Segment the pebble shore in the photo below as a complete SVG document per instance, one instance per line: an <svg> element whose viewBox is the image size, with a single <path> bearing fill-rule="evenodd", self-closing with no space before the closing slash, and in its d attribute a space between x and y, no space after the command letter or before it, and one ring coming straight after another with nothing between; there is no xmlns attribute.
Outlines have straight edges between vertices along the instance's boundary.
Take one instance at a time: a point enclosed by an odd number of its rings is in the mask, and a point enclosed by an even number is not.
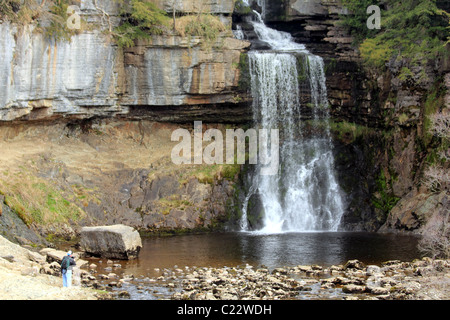
<svg viewBox="0 0 450 320"><path fill-rule="evenodd" d="M256 268L252 266L214 268L210 267L176 267L157 270L160 275L149 278L139 279L130 274L119 280L115 273L93 275L97 272L92 268L88 275L83 276L85 285L100 288L106 286L120 298L130 298L130 293L123 289L133 282L139 292L151 291L158 296L157 291L165 287L165 294L158 297L162 299L185 300L288 300L310 299L373 300L446 300L450 298L450 260L434 260L427 257L413 262L403 262L396 260L384 262L380 265L365 265L357 260L350 260L343 265L335 265L327 267L312 265L276 268L272 270L262 267Z"/></svg>

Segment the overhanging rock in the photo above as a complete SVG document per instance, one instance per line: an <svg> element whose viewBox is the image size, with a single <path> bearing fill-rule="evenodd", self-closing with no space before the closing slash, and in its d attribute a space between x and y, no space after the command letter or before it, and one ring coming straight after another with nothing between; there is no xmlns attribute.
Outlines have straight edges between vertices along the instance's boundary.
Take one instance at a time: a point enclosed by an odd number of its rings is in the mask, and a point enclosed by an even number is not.
<svg viewBox="0 0 450 320"><path fill-rule="evenodd" d="M141 239L139 233L131 227L119 224L117 225L89 227L83 227L81 230L81 236L80 245L82 250L92 255L115 259L132 259L137 258L142 245Z"/></svg>

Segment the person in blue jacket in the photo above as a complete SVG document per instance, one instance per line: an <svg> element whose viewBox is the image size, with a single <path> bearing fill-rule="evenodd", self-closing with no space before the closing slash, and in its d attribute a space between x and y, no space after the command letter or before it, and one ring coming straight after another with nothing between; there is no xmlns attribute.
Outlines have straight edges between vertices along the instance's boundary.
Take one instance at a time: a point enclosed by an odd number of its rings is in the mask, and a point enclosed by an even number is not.
<svg viewBox="0 0 450 320"><path fill-rule="evenodd" d="M72 272L73 268L76 264L73 256L72 251L69 250L62 260L61 265L61 269L63 281L63 287L71 287L72 283Z"/></svg>

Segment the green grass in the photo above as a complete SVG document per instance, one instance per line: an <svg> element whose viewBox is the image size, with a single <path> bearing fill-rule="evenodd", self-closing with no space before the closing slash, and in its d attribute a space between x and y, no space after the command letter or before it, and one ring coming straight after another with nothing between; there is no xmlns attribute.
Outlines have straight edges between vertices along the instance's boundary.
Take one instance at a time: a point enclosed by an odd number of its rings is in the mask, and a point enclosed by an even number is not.
<svg viewBox="0 0 450 320"><path fill-rule="evenodd" d="M5 203L29 226L34 223L41 224L62 223L66 223L70 221L78 221L85 216L85 212L74 203L68 200L69 198L63 191L53 184L26 171L22 171L13 174L9 174L6 180L4 176L0 176L0 187L4 194L5 198Z"/></svg>
<svg viewBox="0 0 450 320"><path fill-rule="evenodd" d="M329 121L330 132L339 140L346 143L353 143L359 139L375 133L374 129L366 126L351 122L345 121L336 122L338 121Z"/></svg>
<svg viewBox="0 0 450 320"><path fill-rule="evenodd" d="M161 214L166 215L170 213L172 209L176 209L183 210L187 207L191 207L195 205L191 202L187 200L183 200L179 195L172 195L167 197L157 200L157 204L159 208Z"/></svg>

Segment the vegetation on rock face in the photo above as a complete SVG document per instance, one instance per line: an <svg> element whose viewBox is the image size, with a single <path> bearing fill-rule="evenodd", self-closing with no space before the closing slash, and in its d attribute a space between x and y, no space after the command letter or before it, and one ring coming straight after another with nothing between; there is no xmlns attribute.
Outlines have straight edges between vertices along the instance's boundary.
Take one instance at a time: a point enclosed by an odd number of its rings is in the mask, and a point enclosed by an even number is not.
<svg viewBox="0 0 450 320"><path fill-rule="evenodd" d="M435 138L438 140L436 148L430 153L428 161L429 165L424 174L424 178L422 182L429 190L433 192L448 191L450 186L450 176L449 172L450 160L450 116L448 108L441 111L439 111L428 116L430 123L430 130Z"/></svg>
<svg viewBox="0 0 450 320"><path fill-rule="evenodd" d="M243 1L244 0L237 0L235 3L234 9L233 13L237 15L247 15L251 13L253 11L250 6L246 5Z"/></svg>
<svg viewBox="0 0 450 320"><path fill-rule="evenodd" d="M35 224L41 225L64 224L70 221L78 221L85 216L85 212L75 204L70 194L64 194L58 187L53 185L45 180L35 176L26 170L14 173L4 172L0 175L0 188L4 194L4 201L24 222L28 226Z"/></svg>
<svg viewBox="0 0 450 320"><path fill-rule="evenodd" d="M132 47L137 39L147 39L154 35L163 34L178 35L191 37L196 36L201 37L204 44L209 47L215 43L220 33L226 31L226 27L217 16L200 12L198 14L177 16L174 14L173 19L163 10L158 7L153 0L116 0L121 6L121 13L122 21L115 29L109 20L109 30L120 47ZM36 26L35 30L43 32L48 38L67 41L80 30L68 29L67 22L70 16L67 9L72 5L80 5L80 0L2 0L0 4L0 19L24 26L32 23ZM107 14L102 9L98 8L94 0L94 5L103 15ZM81 30L86 23L81 19Z"/></svg>
<svg viewBox="0 0 450 320"><path fill-rule="evenodd" d="M448 55L445 45L449 39L450 15L445 11L438 8L435 0L407 0L403 1L389 0L380 1L366 0L343 0L344 3L353 14L349 15L344 19L344 23L348 28L358 44L362 57L368 65L377 68L384 68L391 58L402 59L407 59L411 65L424 67L430 59L435 59L437 55ZM381 12L381 30L367 28L366 23L368 16L366 10L369 5L378 5L383 8Z"/></svg>
<svg viewBox="0 0 450 320"><path fill-rule="evenodd" d="M75 34L76 30L68 29L67 22L69 18L68 9L70 5L79 5L80 0L48 0L44 1L30 0L4 0L0 2L0 20L5 20L19 25L36 24L36 30L43 32L48 38L59 40L70 40L70 36Z"/></svg>
<svg viewBox="0 0 450 320"><path fill-rule="evenodd" d="M218 38L220 33L226 31L226 27L217 16L209 14L200 13L192 15L184 15L177 18L174 14L173 21L164 10L162 10L155 4L149 0L131 0L130 4L123 7L121 14L123 18L122 22L113 32L119 46L124 47L130 47L134 45L134 41L140 39L146 39L156 34L173 34L190 37L196 36L201 37L206 46L211 47Z"/></svg>
<svg viewBox="0 0 450 320"><path fill-rule="evenodd" d="M191 37L194 36L202 37L204 44L206 48L212 47L217 40L220 33L227 30L225 26L218 17L210 14L198 14L196 15L188 15L181 17L176 21L176 25L175 29L179 35Z"/></svg>
<svg viewBox="0 0 450 320"><path fill-rule="evenodd" d="M434 258L439 258L450 259L450 233L449 218L449 214L448 209L445 214L441 215L442 214L433 215L429 222L425 227L423 232L423 236L419 243L419 249L426 254Z"/></svg>
<svg viewBox="0 0 450 320"><path fill-rule="evenodd" d="M376 187L378 191L377 192L372 199L373 204L378 210L377 219L384 222L387 216L387 215L400 199L393 194L384 174L383 170L381 170L380 174L376 181Z"/></svg>
<svg viewBox="0 0 450 320"><path fill-rule="evenodd" d="M164 30L169 29L170 18L168 17L166 12L158 8L153 2L146 0L131 0L128 6L125 2L122 9L123 23L114 30L116 40L119 46L128 47L134 46L134 40L148 38L153 34L162 34Z"/></svg>
<svg viewBox="0 0 450 320"><path fill-rule="evenodd" d="M450 13L441 9L437 0L343 0L343 4L349 9L350 14L342 17L343 23L354 39L354 44L359 50L363 66L369 79L367 87L373 110L379 110L380 121L378 129L391 133L382 137L383 144L387 149L375 159L381 171L373 177L374 189L371 201L380 222L391 214L399 199L415 192L429 194L433 193L448 192L450 178L447 173L449 168L449 141L445 134L449 132L448 107L445 100L448 79L444 78L450 56L448 48L450 31ZM449 216L443 217L434 212L430 212L430 216L419 222L425 234L430 235L423 244L424 248L436 250L432 255L441 254L443 250L436 245L440 243L448 243L448 226L441 221L447 221ZM371 29L366 25L370 14L366 10L372 5L377 5L381 10L380 29ZM351 131L341 125L339 132Z"/></svg>

